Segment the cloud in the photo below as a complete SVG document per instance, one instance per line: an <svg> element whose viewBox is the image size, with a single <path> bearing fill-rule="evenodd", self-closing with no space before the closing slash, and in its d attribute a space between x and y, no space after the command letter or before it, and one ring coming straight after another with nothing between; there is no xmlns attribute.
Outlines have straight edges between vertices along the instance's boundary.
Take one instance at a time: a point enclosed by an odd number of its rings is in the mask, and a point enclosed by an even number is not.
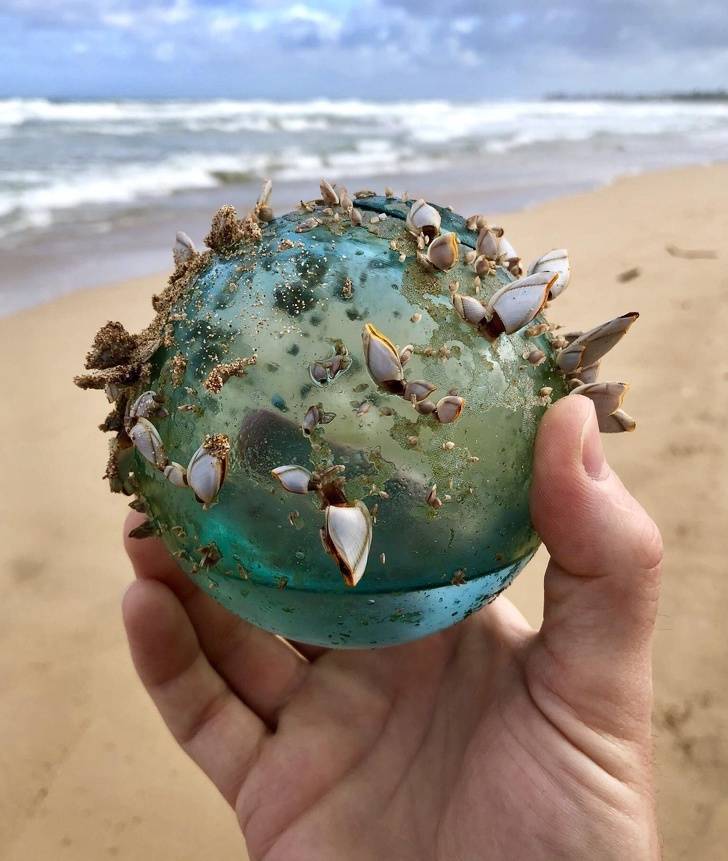
<svg viewBox="0 0 728 861"><path fill-rule="evenodd" d="M129 12L108 12L101 15L101 21L111 27L115 27L123 29L128 29L133 27L136 20L136 16Z"/></svg>
<svg viewBox="0 0 728 861"><path fill-rule="evenodd" d="M154 58L160 62L169 63L175 58L175 47L173 43L168 41L160 42L154 49Z"/></svg>
<svg viewBox="0 0 728 861"><path fill-rule="evenodd" d="M547 91L668 90L679 88L728 86L728 17L722 0L612 0L513 0L506 5L488 0L304 0L78 0L4 0L0 9L0 49L5 59L5 87L8 92L75 90L79 94L106 87L111 95L175 95L175 85L184 94L208 95L301 97L319 95L389 98L444 96L465 98L531 94ZM160 78L160 62L174 69L177 75ZM230 64L255 73L230 75Z"/></svg>
<svg viewBox="0 0 728 861"><path fill-rule="evenodd" d="M326 11L318 10L300 3L296 3L283 11L280 20L284 23L292 23L297 24L304 23L310 25L326 38L333 40L337 38L341 31L343 22L340 18Z"/></svg>

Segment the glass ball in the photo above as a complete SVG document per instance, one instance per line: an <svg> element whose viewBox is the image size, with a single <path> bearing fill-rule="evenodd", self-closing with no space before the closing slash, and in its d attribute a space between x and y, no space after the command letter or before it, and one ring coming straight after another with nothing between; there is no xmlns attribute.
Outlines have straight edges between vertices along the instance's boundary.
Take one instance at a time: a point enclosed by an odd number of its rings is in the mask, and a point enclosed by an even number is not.
<svg viewBox="0 0 728 861"><path fill-rule="evenodd" d="M523 568L540 543L529 519L528 502L534 440L539 421L550 402L568 392L540 315L517 332L490 337L454 310L453 294L471 295L484 303L515 277L500 264L475 276L472 258L478 234L460 217L439 206L440 235L457 237L458 263L445 271L428 262L436 257L432 239L407 229L408 201L370 195L355 201L359 225L342 209L321 202L260 224L254 236L234 235L241 222L221 219L211 252L190 254L174 274L168 300L159 303L162 343L156 344L145 374L128 388L126 413L145 391L155 399L134 439L117 457L120 484L131 493L184 571L211 597L253 624L298 641L332 647L374 647L405 642L455 624L497 596ZM146 433L156 432L163 449L158 463L145 451Z"/></svg>

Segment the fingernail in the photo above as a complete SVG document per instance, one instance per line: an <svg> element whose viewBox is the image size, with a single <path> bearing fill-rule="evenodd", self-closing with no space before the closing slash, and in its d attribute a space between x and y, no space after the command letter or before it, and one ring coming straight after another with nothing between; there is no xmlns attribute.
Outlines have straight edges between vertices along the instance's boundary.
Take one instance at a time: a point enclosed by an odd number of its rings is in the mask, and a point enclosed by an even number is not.
<svg viewBox="0 0 728 861"><path fill-rule="evenodd" d="M586 472L592 479L603 480L607 476L609 469L604 453L596 415L593 404L591 404L588 416L582 428L581 439L581 450L582 462Z"/></svg>

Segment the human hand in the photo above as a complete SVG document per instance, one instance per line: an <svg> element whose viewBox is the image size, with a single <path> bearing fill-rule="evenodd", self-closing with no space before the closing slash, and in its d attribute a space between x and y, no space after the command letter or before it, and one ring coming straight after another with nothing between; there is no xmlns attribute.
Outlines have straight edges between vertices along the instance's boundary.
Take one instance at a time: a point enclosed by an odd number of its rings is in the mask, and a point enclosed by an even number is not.
<svg viewBox="0 0 728 861"><path fill-rule="evenodd" d="M179 744L198 763L235 810L253 861L403 861L499 859L655 859L659 854L652 793L650 716L652 703L650 649L658 596L661 541L657 528L606 465L591 401L572 395L554 404L542 421L536 445L531 507L533 521L552 557L546 573L544 623L536 633L504 596L451 629L413 643L379 650L339 651L291 645L232 616L190 583L158 540L126 541L137 578L125 595L123 609L133 660L143 683ZM140 515L131 514L125 531L140 523Z"/></svg>

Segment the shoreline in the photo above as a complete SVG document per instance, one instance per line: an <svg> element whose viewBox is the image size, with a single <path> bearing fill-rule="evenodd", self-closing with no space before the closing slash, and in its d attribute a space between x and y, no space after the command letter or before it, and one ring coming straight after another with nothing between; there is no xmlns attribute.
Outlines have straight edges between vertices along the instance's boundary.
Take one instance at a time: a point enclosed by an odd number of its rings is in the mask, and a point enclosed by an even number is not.
<svg viewBox="0 0 728 861"><path fill-rule="evenodd" d="M222 204L233 203L241 214L253 206L260 189L258 181L240 185L227 185L198 192L180 193L148 204L117 224L87 224L78 235L66 235L63 224L35 240L2 250L5 266L2 278L12 289L0 283L0 321L26 309L38 307L81 289L91 289L119 282L115 274L123 270L125 278L141 278L166 271L176 230L185 230L200 248L214 213ZM352 191L358 188L381 188L388 185L409 190L411 198L421 196L464 213L477 212L508 214L523 213L546 204L577 198L635 177L670 174L677 170L708 169L728 164L726 160L623 173L589 181L575 177L556 189L556 180L514 189L493 185L493 176L484 181L478 179L477 164L400 177L385 173L378 176L342 177L340 181ZM273 199L274 211L280 215L296 207L300 199L308 199L318 193L318 182L312 181L274 182Z"/></svg>
<svg viewBox="0 0 728 861"><path fill-rule="evenodd" d="M120 621L119 600L132 575L119 541L127 500L110 494L102 478L107 443L96 427L109 409L102 392L79 392L71 383L98 327L110 318L137 332L152 319L151 296L166 280L166 273L130 278L122 271L114 282L80 290L0 319L0 352L6 408L0 413L0 426L7 441L0 464L6 492L0 497L0 628L3 640L0 667L6 690L0 724L6 743L0 783L0 861L71 856L78 861L95 861L103 853L143 861L160 858L239 857L240 845L234 815L172 742L133 674ZM728 364L722 348L728 324L728 208L723 190L728 186L728 163L652 172L620 179L599 189L538 204L503 218L507 236L527 262L552 247L568 246L573 264L573 283L553 304L549 317L569 328L586 328L632 309L642 312L633 332L605 360L600 379L624 379L633 383L624 407L638 419L637 432L603 437L610 463L662 528L667 552L655 642L655 735L658 811L666 861L721 858L728 836L728 696L724 678L728 657L725 624L728 601L725 550L717 544L728 518L728 495L720 479L728 470ZM534 626L540 623L545 553L543 547L506 593ZM667 245L716 251L715 259L689 259L667 253ZM445 203L470 210L471 194L456 195L455 186ZM639 276L623 282L617 276L636 267ZM171 266L171 235L164 251Z"/></svg>

